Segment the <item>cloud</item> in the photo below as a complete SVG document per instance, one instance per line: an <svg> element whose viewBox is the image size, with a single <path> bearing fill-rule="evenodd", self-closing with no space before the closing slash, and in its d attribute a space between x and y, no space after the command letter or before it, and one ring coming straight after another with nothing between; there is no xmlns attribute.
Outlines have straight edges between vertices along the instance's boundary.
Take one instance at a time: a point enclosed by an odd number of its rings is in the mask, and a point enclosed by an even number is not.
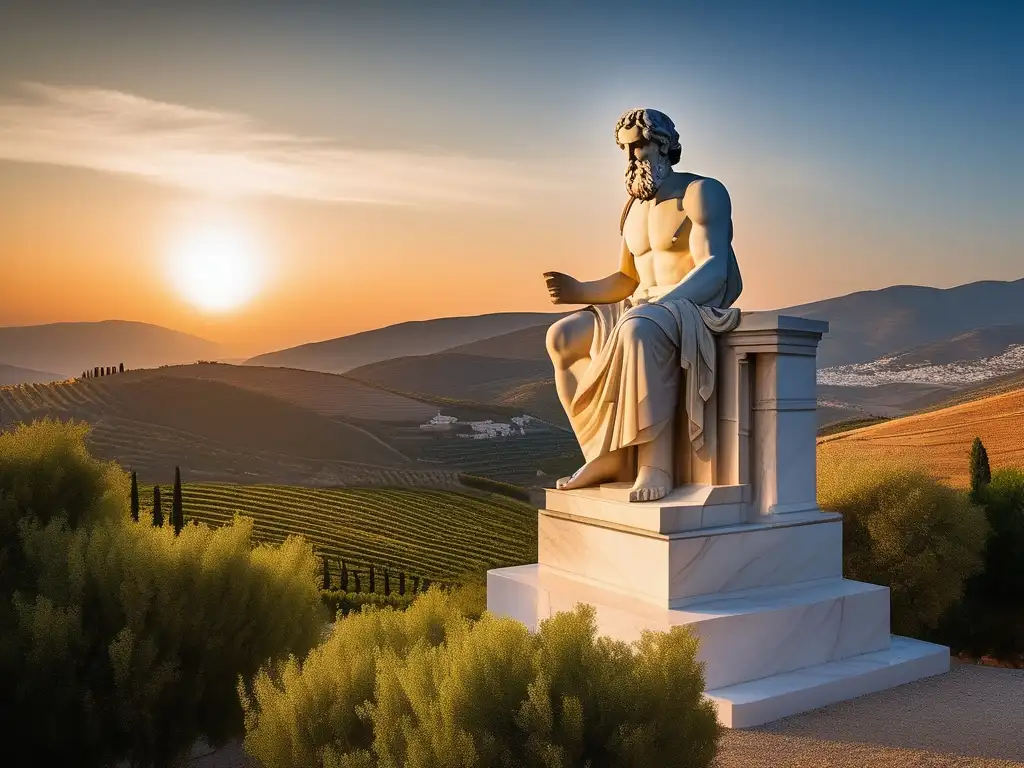
<svg viewBox="0 0 1024 768"><path fill-rule="evenodd" d="M510 204L540 190L559 187L552 174L515 163L453 155L371 150L340 146L335 140L265 130L247 115L162 102L114 90L66 87L22 82L22 98L0 99L0 159L74 167L142 177L161 183L210 193L271 196L329 202L354 202L396 204L469 203Z"/></svg>

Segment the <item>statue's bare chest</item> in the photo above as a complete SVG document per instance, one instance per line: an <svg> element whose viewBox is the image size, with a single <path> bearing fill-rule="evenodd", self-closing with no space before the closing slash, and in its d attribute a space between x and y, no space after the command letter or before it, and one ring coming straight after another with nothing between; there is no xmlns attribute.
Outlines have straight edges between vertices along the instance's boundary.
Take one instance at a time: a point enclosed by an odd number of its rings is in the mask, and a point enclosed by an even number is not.
<svg viewBox="0 0 1024 768"><path fill-rule="evenodd" d="M688 252L690 222L683 207L681 198L672 198L656 204L652 201L636 201L632 204L623 227L623 236L630 252L637 257L653 252L671 252L683 253Z"/></svg>

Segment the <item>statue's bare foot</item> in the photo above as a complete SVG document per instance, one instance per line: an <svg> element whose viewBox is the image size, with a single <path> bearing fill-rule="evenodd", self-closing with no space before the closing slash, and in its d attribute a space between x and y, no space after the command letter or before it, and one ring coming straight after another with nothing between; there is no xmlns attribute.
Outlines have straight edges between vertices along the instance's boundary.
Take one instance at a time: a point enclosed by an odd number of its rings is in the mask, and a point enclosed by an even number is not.
<svg viewBox="0 0 1024 768"><path fill-rule="evenodd" d="M583 465L571 477L559 479L556 483L556 489L563 490L570 490L597 485L603 482L611 480L618 476L622 459L617 453L609 453L601 456Z"/></svg>
<svg viewBox="0 0 1024 768"><path fill-rule="evenodd" d="M640 466L637 478L630 492L629 497L630 502L655 501L664 497L670 492L672 485L672 477L662 469L649 466Z"/></svg>

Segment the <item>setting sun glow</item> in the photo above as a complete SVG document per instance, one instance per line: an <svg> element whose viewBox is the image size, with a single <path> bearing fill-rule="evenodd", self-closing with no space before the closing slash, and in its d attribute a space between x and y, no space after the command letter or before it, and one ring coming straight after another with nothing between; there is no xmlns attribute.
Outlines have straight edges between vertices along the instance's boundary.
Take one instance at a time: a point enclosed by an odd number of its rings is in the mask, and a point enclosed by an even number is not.
<svg viewBox="0 0 1024 768"><path fill-rule="evenodd" d="M168 264L171 280L176 290L184 299L198 308L210 312L225 312L240 307L252 299L261 287L263 274L260 255L256 246L242 230L227 226L205 226L185 233L172 247Z"/></svg>

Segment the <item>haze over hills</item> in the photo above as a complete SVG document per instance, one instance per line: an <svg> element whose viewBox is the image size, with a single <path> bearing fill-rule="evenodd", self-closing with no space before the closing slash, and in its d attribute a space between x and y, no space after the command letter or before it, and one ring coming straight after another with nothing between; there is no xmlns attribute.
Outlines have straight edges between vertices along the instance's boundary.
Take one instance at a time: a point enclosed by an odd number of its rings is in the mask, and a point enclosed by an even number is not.
<svg viewBox="0 0 1024 768"><path fill-rule="evenodd" d="M198 337L147 323L116 320L94 322L66 322L41 325L0 327L0 361L7 365L39 371L51 371L64 377L80 376L83 370L91 370L96 366L116 366L123 362L128 368L150 368L205 359L216 359L221 353L220 345Z"/></svg>
<svg viewBox="0 0 1024 768"><path fill-rule="evenodd" d="M980 281L947 289L902 285L871 291L863 291L807 304L779 309L778 313L828 321L830 328L818 349L818 367L822 368L870 361L988 326L1001 325L1024 326L1024 279L1013 281Z"/></svg>
<svg viewBox="0 0 1024 768"><path fill-rule="evenodd" d="M431 354L457 346L501 335L527 327L549 324L562 313L497 313L474 316L440 318L421 321L410 321L346 336L259 355L245 362L249 365L276 366L335 373L343 373L358 367L385 360L406 356Z"/></svg>
<svg viewBox="0 0 1024 768"><path fill-rule="evenodd" d="M0 363L0 386L13 385L24 383L46 383L61 380L68 376L43 371L39 371Z"/></svg>

